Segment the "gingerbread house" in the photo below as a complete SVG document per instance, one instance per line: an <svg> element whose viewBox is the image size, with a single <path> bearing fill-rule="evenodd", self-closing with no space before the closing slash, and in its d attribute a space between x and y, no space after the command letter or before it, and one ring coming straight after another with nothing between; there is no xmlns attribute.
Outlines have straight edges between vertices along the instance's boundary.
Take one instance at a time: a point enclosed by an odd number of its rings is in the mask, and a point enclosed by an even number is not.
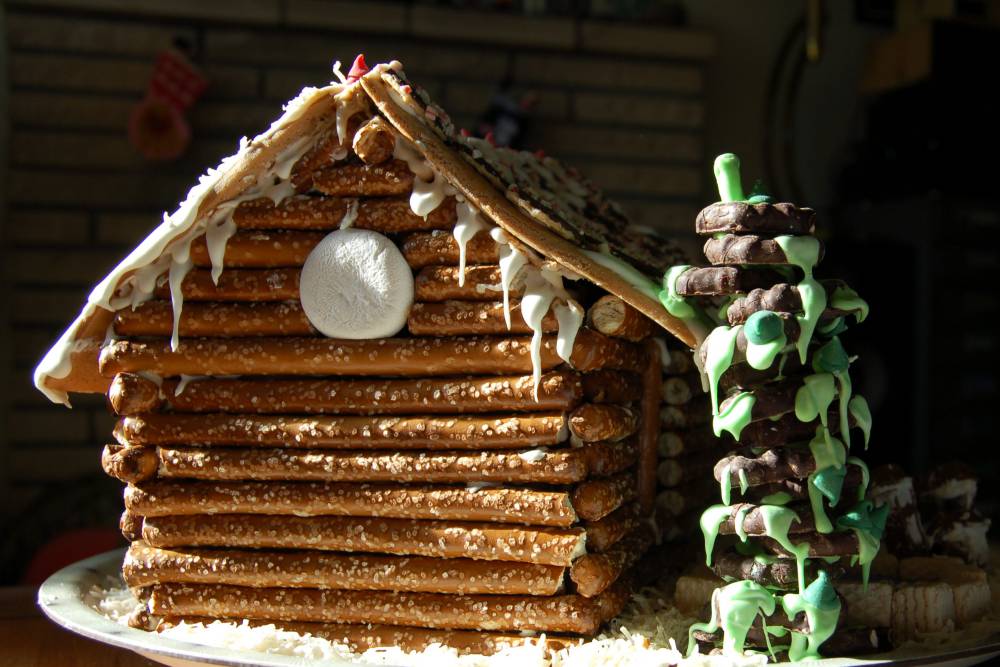
<svg viewBox="0 0 1000 667"><path fill-rule="evenodd" d="M542 632L555 645L590 635L622 609L636 581L636 565L683 506L684 491L656 491L658 474L666 487L684 488L669 458L700 440L682 431L703 423L683 408L701 390L686 346L664 347L654 336L670 336L693 348L702 325L660 289L658 275L682 259L674 244L631 227L622 211L587 180L548 156L505 149L466 135L393 63L366 69L361 59L339 83L302 92L271 127L203 177L180 206L94 289L80 315L42 361L34 376L39 389L61 403L73 392L105 392L119 420L101 459L106 472L126 483L122 531L132 543L124 563L124 579L146 605L135 623L151 629L182 621L237 618L307 631L361 648L389 645L417 648L436 641L484 654Z"/></svg>

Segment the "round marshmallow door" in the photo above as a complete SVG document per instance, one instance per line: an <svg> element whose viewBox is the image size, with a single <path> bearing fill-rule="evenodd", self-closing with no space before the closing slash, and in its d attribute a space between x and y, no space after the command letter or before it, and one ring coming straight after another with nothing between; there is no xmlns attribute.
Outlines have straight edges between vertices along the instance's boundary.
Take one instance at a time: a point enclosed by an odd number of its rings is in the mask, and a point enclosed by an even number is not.
<svg viewBox="0 0 1000 667"><path fill-rule="evenodd" d="M404 327L414 296L413 273L396 245L384 235L372 231L348 228L331 232L314 248L305 261L300 278L300 300L307 319L324 335L335 338L352 339L372 339L392 336Z"/></svg>

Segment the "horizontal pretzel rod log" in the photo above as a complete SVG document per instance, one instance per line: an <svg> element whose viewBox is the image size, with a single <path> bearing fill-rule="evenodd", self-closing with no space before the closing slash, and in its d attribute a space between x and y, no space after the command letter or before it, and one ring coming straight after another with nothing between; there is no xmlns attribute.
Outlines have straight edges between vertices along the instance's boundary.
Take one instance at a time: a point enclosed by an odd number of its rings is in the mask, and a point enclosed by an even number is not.
<svg viewBox="0 0 1000 667"><path fill-rule="evenodd" d="M309 254L327 234L322 231L276 230L248 230L236 232L226 243L223 264L226 268L253 269L267 269L292 267L301 268ZM205 238L201 235L192 242L190 252L191 259L195 267L210 268L212 264Z"/></svg>
<svg viewBox="0 0 1000 667"><path fill-rule="evenodd" d="M355 132L352 142L352 147L356 155L367 165L381 164L393 157L396 139L394 134L387 122L380 116L376 115L370 119Z"/></svg>
<svg viewBox="0 0 1000 667"><path fill-rule="evenodd" d="M578 515L585 521L598 521L626 503L635 499L637 495L635 475L631 470L608 478L592 480L581 483L572 491L572 504Z"/></svg>
<svg viewBox="0 0 1000 667"><path fill-rule="evenodd" d="M275 268L273 269L226 269L220 276L217 285L213 280L209 269L193 269L187 273L181 284L181 294L186 302L210 301L233 302L275 302L295 300L299 298L300 268ZM155 288L154 294L155 298L168 300L171 298L169 285L165 279Z"/></svg>
<svg viewBox="0 0 1000 667"><path fill-rule="evenodd" d="M589 598L600 594L614 583L623 573L640 559L652 546L654 539L652 528L648 525L642 525L616 544L609 550L603 553L589 553L576 561L570 569L570 578L575 585L577 593Z"/></svg>
<svg viewBox="0 0 1000 667"><path fill-rule="evenodd" d="M571 371L552 371L541 375L536 401L533 379L530 375L491 377L335 380L304 378L278 379L263 378L231 379L206 377L191 380L181 385L177 380L167 379L158 387L156 383L133 373L120 373L115 376L108 394L112 408L120 415L136 414L166 409L177 412L214 412L260 414L351 414L368 415L484 413L510 411L525 412L527 406L536 411L569 410L578 405L583 393L580 375Z"/></svg>
<svg viewBox="0 0 1000 667"><path fill-rule="evenodd" d="M426 266L417 272L414 282L415 300L419 302L438 302L450 300L477 301L492 301L502 298L501 274L500 267L495 265L466 266L463 285L459 285L459 270L457 266ZM509 289L510 296L519 297L523 294L523 288L516 279Z"/></svg>
<svg viewBox="0 0 1000 667"><path fill-rule="evenodd" d="M569 427L571 434L583 442L616 441L635 434L639 426L639 416L638 412L629 408L611 404L593 404L589 403L580 406L572 412L569 418Z"/></svg>
<svg viewBox="0 0 1000 667"><path fill-rule="evenodd" d="M766 537L768 533L763 506L754 505L749 503L736 503L730 506L730 512L719 526L719 533L728 535L739 534L736 523L738 519L742 521L742 530L746 535L754 537ZM812 515L807 505L792 505L788 507L799 516L799 521L793 521L788 530L789 534L795 535L810 533L815 530Z"/></svg>
<svg viewBox="0 0 1000 667"><path fill-rule="evenodd" d="M355 416L339 417L317 416L313 417L211 414L150 414L123 417L116 425L114 435L120 444L131 446L142 445L269 446L276 447L345 449L509 449L554 445L565 441L568 436L564 415L560 413L541 413L533 415L483 416L419 416L413 417Z"/></svg>
<svg viewBox="0 0 1000 667"><path fill-rule="evenodd" d="M267 197L244 202L237 206L233 214L233 220L239 230L321 230L332 231L340 228L342 221L349 221L351 227L389 233L452 229L456 220L455 199L449 198L425 217L414 214L407 198L352 199L333 197L315 197L295 196L286 199L277 204Z"/></svg>
<svg viewBox="0 0 1000 667"><path fill-rule="evenodd" d="M144 518L126 510L120 515L119 522L119 528L124 538L130 542L141 539L141 535L143 526Z"/></svg>
<svg viewBox="0 0 1000 667"><path fill-rule="evenodd" d="M316 637L347 646L356 653L379 648L398 648L404 651L421 651L431 645L442 645L455 650L461 655L492 655L508 648L528 645L539 646L543 653L547 655L580 644L583 640L579 637L545 634L537 636L525 635L514 632L507 633L476 630L444 630L380 624L351 624L283 621L271 619L241 620L233 622L252 626L273 625L280 630ZM155 629L160 631L174 627L183 622L189 625L198 623L206 625L217 620L213 618L186 616L169 616L161 619Z"/></svg>
<svg viewBox="0 0 1000 667"><path fill-rule="evenodd" d="M126 487L125 504L128 510L146 517L189 514L294 514L300 516L360 516L417 519L434 519L468 521L486 521L567 527L578 520L567 492L519 488L446 486L301 482L249 482L153 481Z"/></svg>
<svg viewBox="0 0 1000 667"><path fill-rule="evenodd" d="M676 487L682 484L694 481L711 473L715 455L708 454L708 459L705 454L700 456L696 455L677 458L662 459L656 467L656 476L660 486L668 488Z"/></svg>
<svg viewBox="0 0 1000 667"><path fill-rule="evenodd" d="M318 334L305 314L299 300L283 302L247 302L243 303L199 302L188 303L183 306L178 325L179 335L183 337L243 337L266 336L309 336ZM116 312L113 323L113 331L120 336L170 336L173 330L174 318L172 302L163 300L151 300L134 307L126 307Z"/></svg>
<svg viewBox="0 0 1000 667"><path fill-rule="evenodd" d="M124 482L137 483L153 479L193 479L219 481L421 482L436 483L514 482L519 483L571 484L593 477L609 476L635 464L637 453L636 443L626 441L618 443L594 443L585 447L549 451L543 449L507 451L431 451L405 452L339 451L281 448L124 447L114 444L106 446L102 459L106 473Z"/></svg>
<svg viewBox="0 0 1000 667"><path fill-rule="evenodd" d="M670 376L675 375L685 375L696 371L692 352L689 350L667 349L668 357L660 357L664 367L664 375Z"/></svg>
<svg viewBox="0 0 1000 667"><path fill-rule="evenodd" d="M686 375L671 376L665 378L662 385L662 398L663 402L669 405L678 406L686 405L696 397L703 393L699 376L695 374L688 374Z"/></svg>
<svg viewBox="0 0 1000 667"><path fill-rule="evenodd" d="M291 174L291 182L300 191L309 188L311 175L317 169L342 162L348 158L353 137L358 128L366 122L367 113L362 112L351 115L346 121L346 133L340 137L340 123L331 118L331 126L293 166Z"/></svg>
<svg viewBox="0 0 1000 667"><path fill-rule="evenodd" d="M473 301L446 301L442 302L414 303L407 319L407 330L415 336L497 335L510 334L529 334L533 332L523 318L519 300L513 299L510 303L511 328L507 328L503 302ZM550 309L544 317L541 324L543 332L550 333L558 331L559 326L555 315Z"/></svg>
<svg viewBox="0 0 1000 667"><path fill-rule="evenodd" d="M459 245L452 234L440 231L435 232L413 233L403 241L401 248L404 257L409 265L416 270L429 266L457 266L459 262ZM499 246L487 232L479 232L466 244L466 262L471 265L496 265L499 260Z"/></svg>
<svg viewBox="0 0 1000 667"><path fill-rule="evenodd" d="M565 566L586 552L585 544L590 538L583 528L560 528L540 526L523 526L483 522L422 520L370 517L219 514L148 517L142 520L141 536L149 545L167 548L183 546L264 549L297 549L424 556L444 559L467 558L484 560L534 563Z"/></svg>
<svg viewBox="0 0 1000 667"><path fill-rule="evenodd" d="M578 595L534 596L482 595L459 596L443 594L272 588L256 589L233 586L194 584L163 584L150 587L149 610L156 615L186 615L216 618L266 618L275 620L350 623L389 623L455 629L516 630L550 631L591 634L623 608L629 592L627 582L614 586L598 598L585 598Z"/></svg>
<svg viewBox="0 0 1000 667"><path fill-rule="evenodd" d="M127 551L122 570L125 583L133 589L162 583L223 584L256 588L304 588L448 593L453 595L478 594L553 595L563 592L564 567L523 563L368 554L357 555L310 551L211 550L183 547L173 550L152 547L142 542L134 542Z"/></svg>
<svg viewBox="0 0 1000 667"><path fill-rule="evenodd" d="M703 394L692 398L687 404L677 406L673 405L662 405L660 411L660 420L661 428L668 430L694 430L707 424L711 417L711 412L708 395ZM706 433L709 431L704 429Z"/></svg>
<svg viewBox="0 0 1000 667"><path fill-rule="evenodd" d="M100 372L109 378L120 372L151 372L164 377L187 375L335 375L417 377L470 374L479 375L497 375L532 372L529 337L394 338L369 340L349 340L293 337L234 339L207 338L181 341L177 351L171 350L167 341L118 341L103 347L100 357ZM643 354L633 343L609 338L585 328L577 334L571 358L573 367L581 372L605 368L636 371L642 368ZM542 370L549 370L563 363L556 353L556 336L546 336L542 341L540 357Z"/></svg>
<svg viewBox="0 0 1000 667"><path fill-rule="evenodd" d="M374 197L400 195L408 195L413 188L414 176L404 161L394 160L375 165L355 164L350 163L317 169L310 174L310 189L326 195L344 197L363 196Z"/></svg>
<svg viewBox="0 0 1000 667"><path fill-rule="evenodd" d="M620 540L641 525L644 520L640 517L637 504L632 503L619 508L599 520L585 523L586 537L586 547L588 553L602 553L607 551Z"/></svg>
<svg viewBox="0 0 1000 667"><path fill-rule="evenodd" d="M651 320L616 296L612 295L605 295L597 300L588 310L587 317L589 324L596 330L603 334L610 336L624 338L631 341L639 341L650 336L656 331L656 327Z"/></svg>
<svg viewBox="0 0 1000 667"><path fill-rule="evenodd" d="M732 443L716 437L706 430L693 430L689 431L661 431L657 443L658 456L662 458L673 458L712 451L721 451L731 447Z"/></svg>
<svg viewBox="0 0 1000 667"><path fill-rule="evenodd" d="M590 403L603 403L626 404L639 400L642 394L641 376L632 373L610 370L598 370L581 375L583 394Z"/></svg>

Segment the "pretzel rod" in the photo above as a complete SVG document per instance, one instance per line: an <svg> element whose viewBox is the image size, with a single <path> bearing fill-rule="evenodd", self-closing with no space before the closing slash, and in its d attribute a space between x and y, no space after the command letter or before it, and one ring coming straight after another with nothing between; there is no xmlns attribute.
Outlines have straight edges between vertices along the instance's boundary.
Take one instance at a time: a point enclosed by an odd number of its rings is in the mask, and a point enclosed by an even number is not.
<svg viewBox="0 0 1000 667"><path fill-rule="evenodd" d="M596 301L587 312L588 323L596 330L606 335L623 338L632 341L639 341L652 335L655 330L655 325L648 318L616 296L606 295Z"/></svg>
<svg viewBox="0 0 1000 667"><path fill-rule="evenodd" d="M153 381L131 373L118 373L112 382L108 397L112 407L120 416L167 409L177 412L212 412L270 414L373 414L386 415L422 413L435 414L477 413L512 411L523 412L529 403L532 410L550 411L573 409L582 398L580 375L571 371L552 371L541 376L536 402L533 378L529 376L405 379L335 380L304 378L281 379L261 378L239 379L202 378L180 385L177 380L164 380L159 388Z"/></svg>
<svg viewBox="0 0 1000 667"><path fill-rule="evenodd" d="M669 431L661 432L657 440L657 448L658 456L662 458L675 458L685 455L722 449L731 445L731 443L715 437L710 432L699 430L693 430L684 432Z"/></svg>
<svg viewBox="0 0 1000 667"><path fill-rule="evenodd" d="M146 448L155 466L150 477L215 480L367 482L414 482L447 483L504 482L562 484L576 483L590 476L591 459L601 457L595 467L614 463L609 446L601 446L594 453L574 448L552 451L536 450L457 452L370 452L288 449L200 448L178 447ZM634 463L634 456L614 467L620 470ZM134 477L126 481L137 482L149 477Z"/></svg>
<svg viewBox="0 0 1000 667"><path fill-rule="evenodd" d="M459 262L459 246L452 234L446 232L436 231L437 232L415 233L407 237L402 244L401 249L405 259L412 268L419 269L429 266L457 266ZM495 265L499 262L499 246L487 232L483 231L476 234L466 245L466 260L468 264Z"/></svg>
<svg viewBox="0 0 1000 667"><path fill-rule="evenodd" d="M696 371L691 351L685 350L668 349L669 357L664 361L664 375L685 375Z"/></svg>
<svg viewBox="0 0 1000 667"><path fill-rule="evenodd" d="M575 585L577 593L586 597L593 597L601 593L617 580L621 574L638 561L653 544L653 530L647 525L642 525L616 544L609 550L603 553L589 553L575 561L569 572L570 578Z"/></svg>
<svg viewBox="0 0 1000 667"><path fill-rule="evenodd" d="M704 394L693 398L687 404L678 406L670 405L663 405L660 410L660 421L662 429L673 430L679 430L692 429L707 424L711 417L711 410L709 406L709 396Z"/></svg>
<svg viewBox="0 0 1000 667"><path fill-rule="evenodd" d="M588 553L602 553L608 551L624 537L640 526L642 522L638 512L638 505L630 504L619 508L597 521L584 524L586 532L587 548Z"/></svg>
<svg viewBox="0 0 1000 667"><path fill-rule="evenodd" d="M265 549L297 549L424 556L445 559L468 558L492 561L522 562L566 566L585 552L585 541L589 542L591 526L587 525L587 534L580 528L558 528L539 526L521 526L479 522L324 516L221 515L204 515L147 517L142 521L141 537L152 546L168 548L181 546Z"/></svg>
<svg viewBox="0 0 1000 667"><path fill-rule="evenodd" d="M702 479L697 479L674 487L661 490L658 494L656 500L656 508L659 514L668 517L678 517L694 513L709 504L710 497L718 493L718 487Z"/></svg>
<svg viewBox="0 0 1000 667"><path fill-rule="evenodd" d="M416 302L437 302L449 300L476 301L493 301L502 296L501 275L499 266L492 265L466 266L463 284L459 285L459 271L457 266L425 266L418 271L414 281L415 297ZM523 293L523 287L516 278L511 284L509 292L511 296L520 297Z"/></svg>
<svg viewBox="0 0 1000 667"><path fill-rule="evenodd" d="M487 521L566 527L572 525L577 518L567 492L515 488L436 486L404 486L393 484L367 484L300 482L245 482L151 481L138 486L130 485L125 490L125 506L131 511L144 516L207 514L294 514L298 516L374 516L394 518Z"/></svg>
<svg viewBox="0 0 1000 667"><path fill-rule="evenodd" d="M684 457L677 459L669 458L661 460L655 468L656 472L656 478L660 485L668 488L677 486L685 482L690 482L696 480L701 476L709 474L711 470L714 459Z"/></svg>
<svg viewBox="0 0 1000 667"><path fill-rule="evenodd" d="M640 399L642 395L641 381L639 377L632 373L628 373L611 370L599 370L581 375L583 395L592 403L604 403L627 404Z"/></svg>
<svg viewBox="0 0 1000 667"><path fill-rule="evenodd" d="M301 267L311 251L326 236L326 232L316 231L252 230L254 231L238 231L226 242L223 264L226 268L250 268L265 269L289 267ZM192 242L189 255L195 267L210 268L212 264L205 238L201 235Z"/></svg>
<svg viewBox="0 0 1000 667"><path fill-rule="evenodd" d="M212 339L182 340L176 351L170 349L168 342L117 341L102 348L99 371L107 378L121 372L151 372L163 377L186 375L342 375L413 377L472 374L497 375L532 372L529 337L488 337L400 338L353 340L290 337L243 339ZM584 371L606 368L635 371L641 367L642 354L633 344L605 337L588 329L581 329L576 338L571 358L573 368ZM563 363L555 351L556 337L547 335L541 342L540 363L543 372Z"/></svg>
<svg viewBox="0 0 1000 667"><path fill-rule="evenodd" d="M637 492L639 500L640 513L644 516L648 516L653 512L656 492L656 479L655 468L658 457L658 437L660 432L659 413L661 398L662 368L659 348L655 341L649 339L643 343L647 357L646 369L642 376L643 395L640 406L639 435L639 458L637 468Z"/></svg>
<svg viewBox="0 0 1000 667"><path fill-rule="evenodd" d="M588 403L577 407L571 414L569 418L569 427L571 434L583 442L612 441L620 440L636 433L639 427L639 416L637 412L625 407L609 404L592 404Z"/></svg>
<svg viewBox="0 0 1000 667"><path fill-rule="evenodd" d="M784 447L768 450L755 457L750 458L739 455L733 455L720 459L714 467L714 476L718 482L728 474L731 480L739 484L741 478L751 486L777 482L787 478L804 479L816 470L815 459L809 448L804 447Z"/></svg>
<svg viewBox="0 0 1000 667"><path fill-rule="evenodd" d="M209 269L193 269L187 273L181 284L181 292L186 302L203 301L218 301L257 302L298 300L300 269L278 269L227 269L219 276L218 285L213 280ZM170 286L165 280L154 290L154 296L159 299L170 299Z"/></svg>
<svg viewBox="0 0 1000 667"><path fill-rule="evenodd" d="M243 303L193 302L184 305L179 321L179 335L186 337L300 336L318 335L297 300L285 302L253 302ZM114 332L120 336L170 336L173 330L174 315L171 302L155 300L145 302L134 308L127 307L116 312L113 324Z"/></svg>
<svg viewBox="0 0 1000 667"><path fill-rule="evenodd" d="M755 387L753 393L755 400L751 412L751 422L780 417L794 410L797 392L802 385L801 378L793 378L783 381L765 384ZM720 402L719 411L724 412L735 399L736 393Z"/></svg>
<svg viewBox="0 0 1000 667"><path fill-rule="evenodd" d="M756 537L764 537L768 535L768 531L762 506L745 503L736 503L730 506L730 513L722 522L719 527L719 534L738 534L736 523L738 518L742 518L742 530L746 535ZM812 516L807 507L797 507L793 505L788 508L796 511L799 521L793 521L788 530L789 534L796 535L811 533L815 530Z"/></svg>
<svg viewBox="0 0 1000 667"><path fill-rule="evenodd" d="M126 554L122 571L125 582L131 589L165 583L198 584L222 584L255 588L304 588L425 592L454 594L555 595L563 591L564 567L537 564L366 554L356 555L311 551L213 550L185 548L169 550L149 546L141 542L133 542Z"/></svg>
<svg viewBox="0 0 1000 667"><path fill-rule="evenodd" d="M417 449L511 449L559 444L567 439L565 417L559 413L495 417L491 416L343 417L314 417L206 414L150 414L123 417L119 421L114 432L117 442L126 445L156 445L261 446L300 448L345 449L355 448L408 450Z"/></svg>
<svg viewBox="0 0 1000 667"><path fill-rule="evenodd" d="M667 377L662 384L662 392L663 402L669 405L679 406L688 404L692 399L702 393L700 378L697 375L691 374Z"/></svg>
<svg viewBox="0 0 1000 667"><path fill-rule="evenodd" d="M352 197L356 196L381 197L399 195L409 195L413 187L414 175L403 161L395 159L384 163L375 165L355 164L343 164L320 168L310 173L308 189L330 196Z"/></svg>
<svg viewBox="0 0 1000 667"><path fill-rule="evenodd" d="M370 649L387 648L398 648L404 651L420 651L432 645L442 645L455 650L461 655L492 655L506 648L528 645L537 645L547 655L581 643L582 638L547 634L533 636L516 633L489 632L480 630L443 630L379 624L345 624L284 621L267 619L233 621L240 624L246 623L252 627L271 624L281 630L320 638L346 646L356 654ZM218 620L213 618L168 616L160 620L155 630L160 631L176 626L181 623L206 625Z"/></svg>
<svg viewBox="0 0 1000 667"><path fill-rule="evenodd" d="M444 229L450 230L456 222L455 199L449 198L425 217L414 214L407 198L354 199L350 198L294 196L285 199L277 204L267 197L244 202L238 205L233 214L233 221L240 230L321 230L330 231L339 229L344 220L350 220L350 227L372 230L384 233L395 233Z"/></svg>
<svg viewBox="0 0 1000 667"><path fill-rule="evenodd" d="M395 136L386 121L380 116L376 115L371 118L355 132L352 142L352 146L356 155L367 165L379 164L388 160L393 155L395 146Z"/></svg>
<svg viewBox="0 0 1000 667"><path fill-rule="evenodd" d="M311 183L311 174L318 169L345 160L349 154L348 140L365 121L363 113L354 113L346 121L346 133L343 138L339 136L339 127L333 127L317 141L315 145L300 158L292 168L291 181L298 190L308 189Z"/></svg>
<svg viewBox="0 0 1000 667"><path fill-rule="evenodd" d="M144 518L126 510L122 512L119 521L119 528L124 538L130 542L140 539L143 528Z"/></svg>
<svg viewBox="0 0 1000 667"><path fill-rule="evenodd" d="M636 484L635 475L630 472L624 472L609 478L586 481L580 484L571 492L572 505L579 517L586 521L598 521L626 503L636 498Z"/></svg>
<svg viewBox="0 0 1000 667"><path fill-rule="evenodd" d="M511 328L506 326L503 302L469 301L452 301L421 303L414 303L407 319L407 328L412 335L421 336L489 335L516 334L530 334L532 330L523 319L519 300L513 299L510 304ZM559 326L554 314L550 309L544 317L541 324L543 332L550 333L558 331Z"/></svg>
<svg viewBox="0 0 1000 667"><path fill-rule="evenodd" d="M603 622L610 619L623 607L628 595L628 586L624 582L614 586L596 599L575 595L544 596L474 595L461 596L430 593L394 593L378 591L345 591L269 588L253 589L235 586L193 584L159 584L151 587L148 605L150 612L156 615L346 623L385 623L454 629L517 630L568 632L587 635L595 633Z"/></svg>
<svg viewBox="0 0 1000 667"><path fill-rule="evenodd" d="M586 467L589 477L607 477L621 472L635 465L639 456L640 447L636 438L629 438L615 442L597 442L586 444L582 447L573 449L581 454L586 461Z"/></svg>
<svg viewBox="0 0 1000 667"><path fill-rule="evenodd" d="M157 475L158 457L157 451L150 447L124 447L118 444L108 444L103 449L101 459L102 468L107 475L127 483L133 483L151 479Z"/></svg>

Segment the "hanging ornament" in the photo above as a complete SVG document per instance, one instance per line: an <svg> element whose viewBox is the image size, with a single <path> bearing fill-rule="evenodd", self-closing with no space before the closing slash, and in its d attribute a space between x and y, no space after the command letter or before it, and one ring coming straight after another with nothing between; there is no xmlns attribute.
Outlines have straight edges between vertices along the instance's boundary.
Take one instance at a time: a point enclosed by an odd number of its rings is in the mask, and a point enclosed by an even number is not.
<svg viewBox="0 0 1000 667"><path fill-rule="evenodd" d="M176 159L185 151L191 140L191 129L185 114L206 89L209 82L181 50L172 48L160 53L156 60L145 97L133 109L130 115L128 126L129 141L147 160L163 161Z"/></svg>

